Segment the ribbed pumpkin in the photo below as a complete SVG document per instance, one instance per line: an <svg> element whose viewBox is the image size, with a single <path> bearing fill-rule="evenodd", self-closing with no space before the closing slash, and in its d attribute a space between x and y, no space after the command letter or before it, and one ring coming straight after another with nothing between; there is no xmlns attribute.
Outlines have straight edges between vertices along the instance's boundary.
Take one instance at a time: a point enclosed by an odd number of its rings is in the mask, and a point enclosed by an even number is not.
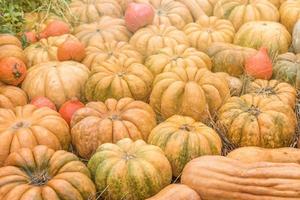
<svg viewBox="0 0 300 200"><path fill-rule="evenodd" d="M134 140L141 139L147 140L150 133L156 124L156 117L154 112L150 106L143 102L134 100L130 98L123 98L118 101L114 99L108 99L104 102L91 102L86 104L85 108L80 109L76 112L74 114L71 121L72 142L80 156L87 158L93 154L99 145L109 142L116 142L121 139L128 137Z"/></svg>
<svg viewBox="0 0 300 200"><path fill-rule="evenodd" d="M191 67L189 68L177 68L169 72L165 72L158 75L155 79L153 85L153 89L150 98L150 104L158 114L165 118L170 117L175 114L183 115L192 117L196 120L202 120L208 118L208 110L212 116L217 111L230 95L229 87L226 80L206 69L199 69Z"/></svg>
<svg viewBox="0 0 300 200"><path fill-rule="evenodd" d="M23 90L19 88L14 86L6 85L0 82L0 108L6 108L11 109L17 106L21 106L26 105L28 101L26 93Z"/></svg>
<svg viewBox="0 0 300 200"><path fill-rule="evenodd" d="M58 113L47 107L39 108L29 104L24 106L19 106L12 109L8 109L0 108L0 143L1 147L0 154L0 166L2 166L4 161L10 153L14 152L23 147L31 148L37 145L46 145L55 150L60 149L68 149L71 139L68 126L66 122L62 119Z"/></svg>
<svg viewBox="0 0 300 200"><path fill-rule="evenodd" d="M281 24L276 22L262 21L256 21L252 22L249 22L243 25L236 34L234 40L234 44L242 46L247 47L258 49L261 47L266 47L271 55L279 53L286 53L291 45L291 36L284 26Z"/></svg>
<svg viewBox="0 0 300 200"><path fill-rule="evenodd" d="M32 149L28 148L23 148L18 151L11 154L7 159L5 163L5 167L0 168L0 200L22 200L24 199L55 200L59 199L64 200L82 200L93 199L96 194L95 186L91 179L90 173L87 167L81 162L77 156L69 152L61 150L55 151L45 146L41 145Z"/></svg>
<svg viewBox="0 0 300 200"><path fill-rule="evenodd" d="M97 100L104 101L108 98L114 98L119 99L125 97L131 97L137 100L147 100L151 91L151 88L153 80L153 75L143 64L136 62L136 60L132 58L123 58L123 57L117 60L113 60L106 62L102 62L101 64L93 66L91 74L89 77L85 86L85 95L88 101Z"/></svg>
<svg viewBox="0 0 300 200"><path fill-rule="evenodd" d="M208 17L204 15L204 16L200 17L195 23L191 23L186 26L185 25L184 31L187 36L189 40L191 45L201 51L206 51L209 46L214 42L225 42L232 43L235 34L235 30L232 24L229 20L222 19L218 19L216 16Z"/></svg>
<svg viewBox="0 0 300 200"><path fill-rule="evenodd" d="M172 69L179 68L195 67L198 68L206 68L210 70L212 65L211 62L210 58L204 53L188 46L184 45L176 45L178 46L164 48L158 51L154 54L150 56L145 60L145 64L155 76L163 72L171 71Z"/></svg>
<svg viewBox="0 0 300 200"><path fill-rule="evenodd" d="M31 67L35 65L51 61L57 61L58 59L57 55L58 47L62 44L67 40L78 41L78 39L74 36L69 34L65 34L60 36L49 37L45 39L41 39L39 42L32 44L25 49L24 52L28 61L27 63L28 67Z"/></svg>
<svg viewBox="0 0 300 200"><path fill-rule="evenodd" d="M38 96L43 96L48 98L59 107L66 101L73 97L77 97L79 99L84 99L84 89L85 83L88 78L90 72L87 67L82 64L72 61L57 62L53 61L36 65L32 67L28 70L27 75L25 79L22 84L22 88L28 95L30 100L31 99Z"/></svg>
<svg viewBox="0 0 300 200"><path fill-rule="evenodd" d="M171 184L166 187L157 194L154 196L150 198L145 199L147 200L201 200L200 196L192 189L185 185L181 184Z"/></svg>
<svg viewBox="0 0 300 200"><path fill-rule="evenodd" d="M243 83L241 79L236 77L231 76L227 73L223 72L217 72L216 74L221 77L225 79L227 81L230 91L231 96L240 96L241 93L243 89Z"/></svg>
<svg viewBox="0 0 300 200"><path fill-rule="evenodd" d="M295 24L293 29L292 36L292 44L290 50L294 50L292 51L297 54L300 53L300 20L298 20Z"/></svg>
<svg viewBox="0 0 300 200"><path fill-rule="evenodd" d="M12 35L8 34L0 34L0 60L6 57L16 57L21 60L26 64L26 60L27 61L22 49L22 45L18 38Z"/></svg>
<svg viewBox="0 0 300 200"><path fill-rule="evenodd" d="M232 143L237 146L258 146L268 148L284 147L289 146L295 133L296 121L296 117L291 106L288 105L279 100L275 100L270 98L265 98L255 94L247 94L240 97L232 97L219 109L218 116L218 124L227 131L227 136Z"/></svg>
<svg viewBox="0 0 300 200"><path fill-rule="evenodd" d="M296 90L294 87L287 83L283 83L276 80L272 80L268 81L267 80L257 79L249 84L245 89L246 89L246 93L252 93L252 94L261 96L264 98L268 98L281 101L285 104L290 106L290 107L294 109L296 101Z"/></svg>
<svg viewBox="0 0 300 200"><path fill-rule="evenodd" d="M128 58L132 58L136 59L137 62L142 63L143 63L143 57L139 52L135 50L135 48L126 42L120 42L112 41L114 42L104 43L100 43L89 45L86 49L86 56L82 63L86 65L86 66L90 68L94 65L111 60L119 59L122 57Z"/></svg>
<svg viewBox="0 0 300 200"><path fill-rule="evenodd" d="M291 34L294 26L300 17L300 2L296 0L288 0L284 2L283 3L280 8L280 17L281 15L280 21L287 29Z"/></svg>
<svg viewBox="0 0 300 200"><path fill-rule="evenodd" d="M283 81L289 83L295 87L296 89L300 89L300 54L286 53L278 56L275 64L273 68L273 78L278 79L276 80Z"/></svg>
<svg viewBox="0 0 300 200"><path fill-rule="evenodd" d="M124 199L137 200L143 200L157 193L171 182L172 173L170 164L163 152L160 148L153 145L148 145L142 140L133 141L127 138L123 139L115 144L107 143L100 146L97 151L89 161L88 166L91 172L97 187L98 191L103 192L103 196L105 199L116 200Z"/></svg>
<svg viewBox="0 0 300 200"><path fill-rule="evenodd" d="M264 199L269 200L285 200L300 199L299 189L298 185L300 184L300 174L299 176L300 165L293 163L281 163L259 162L248 164L225 157L221 156L204 156L193 160L187 164L183 171L181 178L181 183L185 184L193 189L205 200L260 200Z"/></svg>
<svg viewBox="0 0 300 200"><path fill-rule="evenodd" d="M70 14L76 17L77 24L78 23L89 23L98 21L102 16L120 17L123 15L123 11L117 0L72 0L70 4L69 3L70 10Z"/></svg>
<svg viewBox="0 0 300 200"><path fill-rule="evenodd" d="M244 72L244 67L246 59L256 54L257 52L255 49L243 47L226 43L214 43L208 48L207 53L211 58L212 60L212 71L217 72L225 72L232 76L236 76L237 77L243 74Z"/></svg>
<svg viewBox="0 0 300 200"><path fill-rule="evenodd" d="M189 42L187 37L184 32L181 31L176 28L177 27L171 26L162 25L158 26L154 25L150 25L146 27L139 30L131 37L130 42L136 49L138 51L144 55L149 56L155 53L162 48L167 47L172 47L180 44L189 45Z"/></svg>
<svg viewBox="0 0 300 200"><path fill-rule="evenodd" d="M217 1L218 0L176 0L186 5L189 9L192 14L195 21L200 18L200 17L204 15L211 16L213 15L213 12L214 6Z"/></svg>
<svg viewBox="0 0 300 200"><path fill-rule="evenodd" d="M267 0L220 0L215 4L214 11L214 16L221 18L230 20L234 26L237 31L243 24L252 21L279 21L279 13L277 8L272 3Z"/></svg>
<svg viewBox="0 0 300 200"><path fill-rule="evenodd" d="M287 0L267 0L270 2L274 5L279 9L282 3L283 3Z"/></svg>
<svg viewBox="0 0 300 200"><path fill-rule="evenodd" d="M154 128L149 136L148 143L155 145L161 148L164 152L171 164L172 168L173 176L178 177L181 173L185 165L191 160L197 157L205 155L221 155L222 144L221 140L218 134L211 128L200 122L196 122L193 118L178 115L174 115Z"/></svg>
<svg viewBox="0 0 300 200"><path fill-rule="evenodd" d="M87 46L100 43L105 43L105 42L109 43L113 41L128 41L131 36L131 32L126 28L124 20L119 18L114 18L107 16L103 16L96 22L92 23L79 25L79 26L74 29L74 34L81 42Z"/></svg>
<svg viewBox="0 0 300 200"><path fill-rule="evenodd" d="M191 13L189 9L183 4L177 1L171 0L135 0L135 2L147 3L151 4L154 10L155 15L152 23L155 25L161 25L174 26L179 29L183 29L185 25L192 22L193 18Z"/></svg>

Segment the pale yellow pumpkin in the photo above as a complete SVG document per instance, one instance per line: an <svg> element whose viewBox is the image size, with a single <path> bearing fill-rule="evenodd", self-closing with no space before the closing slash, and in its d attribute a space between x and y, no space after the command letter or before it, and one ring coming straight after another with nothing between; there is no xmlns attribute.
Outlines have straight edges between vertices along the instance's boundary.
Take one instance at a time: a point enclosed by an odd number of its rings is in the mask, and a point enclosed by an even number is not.
<svg viewBox="0 0 300 200"><path fill-rule="evenodd" d="M280 21L287 29L291 34L293 32L293 28L296 23L300 17L300 2L296 0L287 0L281 5L280 10L280 17L281 15Z"/></svg>
<svg viewBox="0 0 300 200"><path fill-rule="evenodd" d="M214 6L217 1L218 0L176 0L186 5L189 9L192 14L195 21L200 18L200 17L204 15L211 16L213 15L213 12Z"/></svg>

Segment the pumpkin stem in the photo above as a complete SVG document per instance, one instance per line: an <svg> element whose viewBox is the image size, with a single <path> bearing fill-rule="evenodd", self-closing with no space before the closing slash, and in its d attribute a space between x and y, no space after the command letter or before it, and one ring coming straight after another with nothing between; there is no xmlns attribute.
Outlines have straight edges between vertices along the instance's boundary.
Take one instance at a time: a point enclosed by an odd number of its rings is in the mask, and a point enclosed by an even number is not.
<svg viewBox="0 0 300 200"><path fill-rule="evenodd" d="M258 108L252 105L248 110L248 112L257 117L261 112Z"/></svg>
<svg viewBox="0 0 300 200"><path fill-rule="evenodd" d="M49 176L47 171L43 171L40 173L38 173L31 176L31 179L29 183L31 185L40 186L44 185L50 180L50 176Z"/></svg>
<svg viewBox="0 0 300 200"><path fill-rule="evenodd" d="M22 76L22 72L21 74L18 69L19 65L18 63L15 63L13 67L13 73L14 77L18 79L19 78Z"/></svg>
<svg viewBox="0 0 300 200"><path fill-rule="evenodd" d="M131 155L127 153L123 156L123 160L124 159L127 161L131 159L134 159L136 157L133 155Z"/></svg>
<svg viewBox="0 0 300 200"><path fill-rule="evenodd" d="M182 127L181 125L179 129L181 130L188 131L188 132L192 131L192 127L187 124L183 124Z"/></svg>
<svg viewBox="0 0 300 200"><path fill-rule="evenodd" d="M261 89L260 88L257 92L259 95L261 93L267 95L275 95L276 94L272 87L266 87Z"/></svg>
<svg viewBox="0 0 300 200"><path fill-rule="evenodd" d="M13 129L26 128L30 126L30 123L24 121L20 121L16 123L12 126Z"/></svg>
<svg viewBox="0 0 300 200"><path fill-rule="evenodd" d="M108 118L113 121L120 120L120 117L118 115L114 114L108 117Z"/></svg>

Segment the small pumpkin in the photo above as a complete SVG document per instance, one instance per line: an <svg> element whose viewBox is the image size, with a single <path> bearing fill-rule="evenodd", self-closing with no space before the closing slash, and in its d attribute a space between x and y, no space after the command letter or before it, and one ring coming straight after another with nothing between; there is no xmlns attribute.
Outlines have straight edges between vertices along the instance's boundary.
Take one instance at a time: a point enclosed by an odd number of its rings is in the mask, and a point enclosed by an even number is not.
<svg viewBox="0 0 300 200"><path fill-rule="evenodd" d="M231 96L240 96L240 95L242 92L243 87L243 83L241 79L236 77L231 76L227 73L223 72L217 72L216 74L222 77L227 81L230 91Z"/></svg>
<svg viewBox="0 0 300 200"><path fill-rule="evenodd" d="M295 134L296 123L296 116L291 106L281 101L263 97L255 94L247 94L240 97L232 97L218 110L218 124L223 127L230 142L239 147L248 146L256 146L268 148L276 148L289 146Z"/></svg>
<svg viewBox="0 0 300 200"><path fill-rule="evenodd" d="M91 179L90 173L87 167L81 162L77 156L69 152L61 150L55 151L45 146L41 145L32 149L28 148L23 148L16 152L10 154L5 163L4 167L0 168L1 173L0 182L0 200L9 200L13 199L17 200L26 199L34 199L39 198L40 200L59 199L65 200L70 199L93 199L96 194L95 186Z"/></svg>
<svg viewBox="0 0 300 200"><path fill-rule="evenodd" d="M0 108L3 108L12 109L15 107L19 106L23 106L27 104L28 100L27 95L23 90L18 87L7 85L0 82Z"/></svg>
<svg viewBox="0 0 300 200"><path fill-rule="evenodd" d="M212 43L217 42L223 42L232 43L235 34L235 30L232 24L229 20L221 19L218 18L214 16L210 17L204 15L200 17L199 17L197 21L193 23L190 23L185 26L184 31L187 36L189 40L191 45L201 51L206 51L207 49Z"/></svg>
<svg viewBox="0 0 300 200"><path fill-rule="evenodd" d="M179 68L195 67L198 68L206 68L210 70L212 65L211 62L210 58L204 53L188 46L184 45L176 45L178 46L164 48L158 51L154 54L146 58L145 63L145 64L155 76L163 72L171 71L172 69Z"/></svg>
<svg viewBox="0 0 300 200"><path fill-rule="evenodd" d="M47 25L43 31L39 33L39 38L46 38L56 36L65 35L63 34L68 34L70 33L70 29L69 24L61 20L55 20L47 24Z"/></svg>
<svg viewBox="0 0 300 200"><path fill-rule="evenodd" d="M172 174L171 167L169 162L160 148L153 145L148 145L142 140L138 140L134 142L128 138L121 140L115 144L107 143L100 146L97 151L89 161L88 163L88 167L96 184L98 191L103 191L103 197L112 200L126 199L135 200L143 200L157 193L171 182Z"/></svg>
<svg viewBox="0 0 300 200"><path fill-rule="evenodd" d="M222 143L220 138L218 134L211 128L200 122L196 122L193 118L178 115L174 115L154 128L151 132L148 139L148 143L155 145L161 148L170 162L172 167L172 172L173 176L178 177L181 173L185 165L191 160L197 157L205 155L221 155Z"/></svg>
<svg viewBox="0 0 300 200"><path fill-rule="evenodd" d="M0 34L0 46L7 45L11 45L18 46L16 47L22 48L22 44L18 38L13 35L9 34Z"/></svg>
<svg viewBox="0 0 300 200"><path fill-rule="evenodd" d="M71 141L68 124L62 119L58 113L51 109L46 107L40 108L29 104L24 106L19 106L12 109L8 109L0 108L0 121L1 125L0 130L0 143L1 147L0 154L0 166L2 166L7 157L10 153L15 152L21 148L24 147L32 148L38 145L45 145L53 149L57 150L62 149L67 150Z"/></svg>
<svg viewBox="0 0 300 200"><path fill-rule="evenodd" d="M63 20L62 18L58 16L51 12L48 13L44 11L39 11L41 12L29 12L24 14L24 30L27 31L31 31L37 34L38 33L42 32L47 26L50 23L57 20ZM67 13L69 12L67 11L66 11Z"/></svg>
<svg viewBox="0 0 300 200"><path fill-rule="evenodd" d="M60 107L59 112L63 119L69 124L70 124L72 117L77 110L84 107L84 104L81 102L76 98L72 98L72 99L67 101Z"/></svg>
<svg viewBox="0 0 300 200"><path fill-rule="evenodd" d="M162 48L167 47L172 47L180 44L189 45L189 42L187 37L184 32L181 31L176 28L177 27L171 26L162 25L158 26L154 25L150 25L148 26L140 29L132 36L130 40L130 44L134 46L136 49L138 51L144 55L149 56L155 53Z"/></svg>
<svg viewBox="0 0 300 200"><path fill-rule="evenodd" d="M23 61L15 57L6 57L0 60L0 81L4 82L4 83L16 86L20 84L24 79L27 71L26 66Z"/></svg>
<svg viewBox="0 0 300 200"><path fill-rule="evenodd" d="M27 60L24 54L22 49L22 45L18 38L12 35L8 34L0 34L0 60L7 57L15 57L21 60L22 61L26 64Z"/></svg>
<svg viewBox="0 0 300 200"><path fill-rule="evenodd" d="M284 25L291 34L293 31L294 26L300 17L300 3L296 0L285 0L280 7L280 23Z"/></svg>
<svg viewBox="0 0 300 200"><path fill-rule="evenodd" d="M74 29L74 35L86 46L87 46L99 43L109 43L113 41L129 41L130 36L131 38L131 33L126 27L124 19L117 18L113 18L108 16L104 16L95 22L88 24L84 24L80 25Z"/></svg>
<svg viewBox="0 0 300 200"><path fill-rule="evenodd" d="M29 69L27 75L22 84L22 88L28 95L29 99L39 96L44 96L48 98L58 107L71 98L76 97L81 100L84 100L84 87L87 80L90 72L87 67L82 64L78 63L74 61L69 61L59 62L53 61L39 64L34 66Z"/></svg>
<svg viewBox="0 0 300 200"><path fill-rule="evenodd" d="M214 15L213 14L214 5L216 4L217 0L177 0L182 3L188 7L192 15L193 15L194 21L198 21L197 20L204 15L210 16Z"/></svg>
<svg viewBox="0 0 300 200"><path fill-rule="evenodd" d="M123 98L118 101L115 99L108 99L104 102L89 102L85 107L78 110L73 116L71 123L72 142L81 157L88 158L93 154L99 145L109 142L113 142L114 143L124 138L128 137L134 140L141 139L147 140L151 131L156 125L156 120L155 113L149 105L143 102L134 100L130 98Z"/></svg>
<svg viewBox="0 0 300 200"><path fill-rule="evenodd" d="M43 96L38 96L34 98L30 101L30 105L31 104L39 108L46 107L47 107L53 110L57 111L55 104L50 100L47 98Z"/></svg>
<svg viewBox="0 0 300 200"><path fill-rule="evenodd" d="M72 60L80 62L84 59L85 55L85 47L80 41L67 39L65 42L58 46L57 53L57 57L59 61L63 61Z"/></svg>
<svg viewBox="0 0 300 200"><path fill-rule="evenodd" d="M157 113L165 119L176 114L192 117L196 120L204 120L210 115L214 116L215 113L230 96L230 93L228 85L225 79L213 73L206 69L198 69L194 67L190 67L188 68L177 68L169 72L165 72L158 75L155 79L153 85L153 89L150 98L150 104Z"/></svg>

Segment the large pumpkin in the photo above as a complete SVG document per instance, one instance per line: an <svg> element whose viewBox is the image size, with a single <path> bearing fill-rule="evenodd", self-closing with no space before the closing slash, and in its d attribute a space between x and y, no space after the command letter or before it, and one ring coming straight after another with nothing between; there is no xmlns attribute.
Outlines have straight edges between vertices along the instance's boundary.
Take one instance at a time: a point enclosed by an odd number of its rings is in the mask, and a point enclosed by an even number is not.
<svg viewBox="0 0 300 200"><path fill-rule="evenodd" d="M267 0L220 0L215 4L214 11L214 16L221 18L230 20L234 26L237 31L243 24L252 21L279 21L279 13L277 8L272 3Z"/></svg>
<svg viewBox="0 0 300 200"><path fill-rule="evenodd" d="M191 45L201 51L206 51L207 49L212 43L217 42L225 42L232 43L235 34L235 30L232 24L229 20L222 19L218 19L216 16L208 17L204 15L204 16L200 17L196 22L188 24L189 25L185 26L184 31L187 36L189 40Z"/></svg>
<svg viewBox="0 0 300 200"><path fill-rule="evenodd" d="M70 10L70 14L76 17L77 24L78 23L89 23L98 21L102 16L120 17L123 15L123 11L117 0L72 0L70 4L69 5Z"/></svg>
<svg viewBox="0 0 300 200"><path fill-rule="evenodd" d="M124 20L119 18L114 18L107 16L103 16L96 22L92 23L79 25L79 26L74 29L74 34L81 42L87 46L99 43L103 43L107 42L108 43L114 41L128 41L131 36L131 32L126 28Z"/></svg>
<svg viewBox="0 0 300 200"><path fill-rule="evenodd" d="M253 22L249 22L243 25L236 34L234 40L234 44L242 46L247 47L258 49L265 46L268 50L270 55L278 54L287 52L291 44L291 36L284 26L281 24L276 22L262 21L255 21Z"/></svg>
<svg viewBox="0 0 300 200"><path fill-rule="evenodd" d="M53 61L36 65L30 68L27 73L26 77L22 84L22 88L28 95L29 99L39 96L43 96L49 98L53 102L59 107L66 101L72 98L72 97L76 97L83 100L84 98L84 89L85 83L89 75L89 71L85 65L73 61L57 62Z"/></svg>
<svg viewBox="0 0 300 200"><path fill-rule="evenodd" d="M178 46L164 48L158 51L154 54L150 56L145 60L145 64L155 76L163 72L171 71L172 69L179 68L185 68L189 67L204 68L211 69L211 61L209 57L204 53L188 46L184 45L176 45Z"/></svg>
<svg viewBox="0 0 300 200"><path fill-rule="evenodd" d="M155 145L161 148L164 152L171 164L172 168L173 176L177 177L180 175L185 165L191 160L197 157L205 155L221 155L222 144L221 140L218 134L211 128L200 122L196 122L193 118L178 115L174 115L154 128L149 136L148 143Z"/></svg>
<svg viewBox="0 0 300 200"><path fill-rule="evenodd" d="M204 15L211 16L213 15L213 12L214 6L217 1L218 0L176 0L186 5L189 9L192 14L195 21L199 19L200 17Z"/></svg>
<svg viewBox="0 0 300 200"><path fill-rule="evenodd" d="M193 18L191 13L189 9L183 4L177 1L171 0L135 0L135 2L138 2L147 3L151 4L154 10L154 18L152 24L157 25L161 25L163 24L169 26L174 26L179 29L183 29L185 25L192 22Z"/></svg>
<svg viewBox="0 0 300 200"><path fill-rule="evenodd" d="M8 34L0 34L0 60L6 57L16 57L23 61L25 63L27 61L22 49L22 45L18 38L15 37L15 36Z"/></svg>
<svg viewBox="0 0 300 200"><path fill-rule="evenodd" d="M286 53L278 56L275 64L273 68L273 78L278 79L276 80L287 82L297 88L295 89L300 89L300 54Z"/></svg>
<svg viewBox="0 0 300 200"><path fill-rule="evenodd" d="M113 42L105 43L100 43L89 45L86 49L86 56L82 63L86 65L86 66L90 68L94 65L111 60L120 59L121 57L130 58L135 58L137 62L142 63L143 63L143 56L139 52L135 50L135 48L126 42L121 42L111 41Z"/></svg>
<svg viewBox="0 0 300 200"><path fill-rule="evenodd" d="M167 118L175 114L184 115L192 117L196 120L202 120L207 118L209 113L213 116L230 95L229 87L225 79L205 69L198 69L194 67L190 67L188 68L177 68L169 72L165 72L158 75L155 79L153 85L153 89L150 98L150 104L158 114L165 118Z"/></svg>
<svg viewBox="0 0 300 200"><path fill-rule="evenodd" d="M173 26L159 25L161 26L151 25L147 26L147 27L140 29L131 37L130 42L136 49L138 51L144 55L149 56L153 54L162 48L167 47L172 47L181 44L189 45L189 43L188 39L185 34L185 33L179 30Z"/></svg>
<svg viewBox="0 0 300 200"><path fill-rule="evenodd" d="M12 109L7 109L1 108L0 111L0 143L1 147L0 154L0 166L2 166L4 161L10 153L14 152L23 147L27 147L30 148L40 144L42 145L46 145L55 150L60 149L68 149L71 139L68 126L66 122L61 118L59 114L51 109L46 107L38 108L32 105L27 105L23 106L19 106Z"/></svg>
<svg viewBox="0 0 300 200"><path fill-rule="evenodd" d="M238 77L244 73L244 69L245 61L250 57L256 54L257 52L255 49L243 47L226 43L214 43L208 48L207 53L211 58L212 60L212 71L217 72L225 72L232 76L234 76Z"/></svg>
<svg viewBox="0 0 300 200"><path fill-rule="evenodd" d="M134 140L141 139L147 140L150 133L156 124L156 117L154 112L148 104L140 101L135 101L130 98L123 98L118 101L114 99L108 99L104 102L91 102L86 105L85 108L79 109L73 116L71 123L72 142L80 156L87 158L93 154L99 145L109 142L116 142L121 139L128 137Z"/></svg>
<svg viewBox="0 0 300 200"><path fill-rule="evenodd" d="M0 168L0 200L23 200L27 199L52 200L85 200L89 199L93 200L96 194L95 186L91 179L90 173L87 167L81 162L77 156L69 152L61 150L55 151L45 146L41 145L32 149L28 148L23 148L16 152L10 154L5 163L5 167Z"/></svg>
<svg viewBox="0 0 300 200"><path fill-rule="evenodd" d="M148 145L142 140L133 141L127 138L123 139L115 144L107 143L100 146L97 151L89 161L88 166L91 172L97 187L98 191L102 192L104 198L112 200L128 199L133 200L143 200L157 193L171 182L172 174L171 167L169 162L160 148L153 145Z"/></svg>
<svg viewBox="0 0 300 200"><path fill-rule="evenodd" d="M249 93L261 96L264 98L268 98L281 101L285 104L290 106L294 109L295 108L296 98L296 90L294 87L287 83L283 83L276 80L272 80L268 81L268 80L257 79L246 86L245 91L247 93Z"/></svg>
<svg viewBox="0 0 300 200"><path fill-rule="evenodd" d="M60 36L49 37L45 39L42 39L38 42L32 44L25 49L24 52L28 61L27 64L28 67L31 67L35 65L51 61L57 61L58 59L57 55L58 47L66 41L70 40L74 41L78 41L78 39L74 36L69 34L65 34Z"/></svg>
<svg viewBox="0 0 300 200"><path fill-rule="evenodd" d="M104 101L108 98L114 98L119 99L125 97L131 97L137 100L147 100L151 91L151 88L153 80L153 75L143 64L136 62L136 60L132 58L125 58L123 57L119 59L101 63L92 67L92 71L89 77L85 86L85 95L88 101L97 100Z"/></svg>
<svg viewBox="0 0 300 200"><path fill-rule="evenodd" d="M296 123L296 117L291 106L288 105L279 100L275 100L270 98L265 98L255 94L247 94L240 97L232 97L219 109L218 116L218 123L225 131L227 136L232 143L237 146L257 146L271 148L284 147L289 146L295 134Z"/></svg>
<svg viewBox="0 0 300 200"><path fill-rule="evenodd" d="M287 29L291 34L294 26L300 17L300 2L296 0L288 0L284 2L283 3L280 8L280 17L281 15L280 21Z"/></svg>
<svg viewBox="0 0 300 200"><path fill-rule="evenodd" d="M27 96L27 95L23 90L19 88L14 86L6 85L0 82L0 108L6 108L11 109L17 106L21 106L26 105L28 101Z"/></svg>
<svg viewBox="0 0 300 200"><path fill-rule="evenodd" d="M181 178L181 182L195 190L200 195L203 200L272 200L285 200L300 199L299 189L298 185L300 184L300 174L299 176L300 165L293 163L275 163L265 162L245 163L222 156L204 156L193 160L187 164L183 171Z"/></svg>

